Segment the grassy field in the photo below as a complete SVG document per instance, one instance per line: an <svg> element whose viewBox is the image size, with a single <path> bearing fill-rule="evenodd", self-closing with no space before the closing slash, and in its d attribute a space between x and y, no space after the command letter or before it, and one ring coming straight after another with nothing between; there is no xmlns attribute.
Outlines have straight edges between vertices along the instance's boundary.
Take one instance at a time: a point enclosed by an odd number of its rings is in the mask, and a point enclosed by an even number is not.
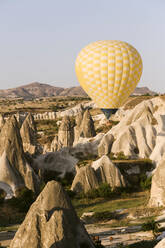
<svg viewBox="0 0 165 248"><path fill-rule="evenodd" d="M0 113L4 113L8 114L20 112L24 112L39 113L55 111L55 112L65 110L65 109L73 107L78 104L87 101L87 98L81 97L52 97L46 98L47 97L43 98L30 100L18 99L11 99L13 98L7 99L0 99Z"/></svg>
<svg viewBox="0 0 165 248"><path fill-rule="evenodd" d="M135 193L129 194L123 198L112 200L114 199L105 199L101 198L93 199L74 199L73 202L72 202L77 212L78 216L80 216L85 212L103 212L108 211L112 212L118 209L123 209L135 208L146 205L146 197L148 193L146 192L142 192L138 193Z"/></svg>

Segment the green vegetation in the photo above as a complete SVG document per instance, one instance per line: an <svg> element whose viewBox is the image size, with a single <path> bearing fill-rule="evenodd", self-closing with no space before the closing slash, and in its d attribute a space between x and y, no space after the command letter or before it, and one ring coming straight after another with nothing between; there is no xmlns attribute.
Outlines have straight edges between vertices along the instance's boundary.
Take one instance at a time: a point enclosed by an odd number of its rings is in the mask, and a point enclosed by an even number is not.
<svg viewBox="0 0 165 248"><path fill-rule="evenodd" d="M122 151L116 154L112 153L112 151L109 155L109 158L112 160L129 160L129 157L124 155L124 152Z"/></svg>
<svg viewBox="0 0 165 248"><path fill-rule="evenodd" d="M151 241L146 240L148 241L143 241L132 244L127 246L123 246L123 248L154 248L158 242L157 240L149 240Z"/></svg>
<svg viewBox="0 0 165 248"><path fill-rule="evenodd" d="M151 188L152 177L147 177L146 175L142 175L144 176L141 176L140 182L140 186L142 190L147 190Z"/></svg>
<svg viewBox="0 0 165 248"><path fill-rule="evenodd" d="M94 199L84 198L80 199L74 198L73 197L72 202L77 212L78 216L80 216L84 213L82 212L94 212L96 213L109 211L107 212L113 212L118 209L125 209L136 208L142 206L144 206L146 202L146 192L142 192L144 193L132 193L127 195L127 198L113 199L96 198Z"/></svg>
<svg viewBox="0 0 165 248"><path fill-rule="evenodd" d="M143 231L147 231L152 230L154 236L156 236L156 235L159 231L159 224L153 219L152 219L147 222L142 224L142 229Z"/></svg>
<svg viewBox="0 0 165 248"><path fill-rule="evenodd" d="M89 192L76 194L76 198L79 199L87 198L88 199L102 198L107 199L115 199L121 197L123 198L128 196L128 194L134 192L134 188L130 187L123 188L117 187L114 189L112 189L108 183L101 183L98 188L87 191Z"/></svg>
<svg viewBox="0 0 165 248"><path fill-rule="evenodd" d="M33 191L30 190L26 188L22 189L19 193L18 198L14 197L8 200L5 200L5 203L12 207L17 208L19 211L20 212L26 213L33 202L35 201L36 197L36 196Z"/></svg>
<svg viewBox="0 0 165 248"><path fill-rule="evenodd" d="M108 132L111 128L119 123L119 121L111 121L113 120L109 121L109 123L107 120L107 124L100 127L96 128L96 132L97 134L100 133L104 133Z"/></svg>
<svg viewBox="0 0 165 248"><path fill-rule="evenodd" d="M57 133L58 129L57 121L55 120L36 120L35 123L36 123L37 131L39 132L43 131L45 135L53 134Z"/></svg>

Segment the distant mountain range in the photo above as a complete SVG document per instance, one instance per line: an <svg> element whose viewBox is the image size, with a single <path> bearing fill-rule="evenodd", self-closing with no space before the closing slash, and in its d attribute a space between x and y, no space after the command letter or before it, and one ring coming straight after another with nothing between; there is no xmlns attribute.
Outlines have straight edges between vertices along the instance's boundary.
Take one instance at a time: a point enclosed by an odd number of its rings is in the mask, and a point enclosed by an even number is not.
<svg viewBox="0 0 165 248"><path fill-rule="evenodd" d="M23 98L26 100L31 99L44 97L59 96L87 96L87 95L83 89L80 86L67 88L57 87L46 84L42 84L37 82L33 82L35 83L32 83L15 88L8 89L4 90L0 90L0 97L3 98ZM137 87L134 92L133 95L143 95L147 94L151 95L155 95L157 93L150 90L146 87Z"/></svg>

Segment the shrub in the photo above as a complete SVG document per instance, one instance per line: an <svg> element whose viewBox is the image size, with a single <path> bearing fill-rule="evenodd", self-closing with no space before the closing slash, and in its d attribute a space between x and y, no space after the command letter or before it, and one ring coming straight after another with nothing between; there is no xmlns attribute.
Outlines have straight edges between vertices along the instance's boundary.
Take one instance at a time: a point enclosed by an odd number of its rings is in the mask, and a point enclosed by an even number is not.
<svg viewBox="0 0 165 248"><path fill-rule="evenodd" d="M104 211L102 212L95 212L93 216L92 217L97 221L101 221L115 219L116 217L115 213L114 212Z"/></svg>
<svg viewBox="0 0 165 248"><path fill-rule="evenodd" d="M128 193L132 193L133 190L135 190L131 187L124 188L120 187L116 187L115 189L112 189L108 183L102 183L104 184L100 184L98 188L90 190L86 193L82 192L77 194L76 197L76 198L81 199L85 198L92 199L99 198L97 197L104 198L115 198L122 195L123 196L127 196Z"/></svg>
<svg viewBox="0 0 165 248"><path fill-rule="evenodd" d="M119 160L128 160L129 158L129 157L124 155L124 152L120 151L122 152L117 153L116 159Z"/></svg>
<svg viewBox="0 0 165 248"><path fill-rule="evenodd" d="M142 229L143 231L147 231L152 230L152 231L155 237L156 233L158 233L159 229L159 224L152 219L153 220L151 220L147 222L142 224Z"/></svg>
<svg viewBox="0 0 165 248"><path fill-rule="evenodd" d="M75 173L70 172L66 172L66 173L63 179L58 179L59 183L60 181L61 183L64 187L69 186L71 186L72 183L75 175L73 174Z"/></svg>
<svg viewBox="0 0 165 248"><path fill-rule="evenodd" d="M101 184L98 189L98 193L99 197L107 198L111 196L112 192L110 185L106 183L102 184Z"/></svg>
<svg viewBox="0 0 165 248"><path fill-rule="evenodd" d="M18 198L14 197L8 200L6 200L6 204L7 203L11 206L19 209L20 212L27 212L32 203L35 201L36 197L36 196L33 191L30 190L26 188L22 189L19 193Z"/></svg>
<svg viewBox="0 0 165 248"><path fill-rule="evenodd" d="M142 190L146 190L151 188L152 177L148 177L145 175L143 175L140 180L140 186Z"/></svg>
<svg viewBox="0 0 165 248"><path fill-rule="evenodd" d="M75 197L76 193L74 191L70 190L66 190L67 193L69 197L73 199Z"/></svg>

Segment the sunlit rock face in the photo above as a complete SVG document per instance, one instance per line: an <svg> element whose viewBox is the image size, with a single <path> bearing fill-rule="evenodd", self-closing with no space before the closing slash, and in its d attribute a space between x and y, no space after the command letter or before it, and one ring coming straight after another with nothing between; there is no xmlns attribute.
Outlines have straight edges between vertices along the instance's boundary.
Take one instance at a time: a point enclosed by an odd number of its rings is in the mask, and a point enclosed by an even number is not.
<svg viewBox="0 0 165 248"><path fill-rule="evenodd" d="M67 248L80 248L87 247L94 248L93 242L92 242L83 225L78 218L70 200L60 184L54 181L50 181L45 187L36 200L32 205L29 210L24 221L19 228L15 236L10 245L10 248L27 248L31 247L36 248L50 247Z"/></svg>
<svg viewBox="0 0 165 248"><path fill-rule="evenodd" d="M38 191L39 184L39 180L37 176L30 165L27 161L26 157L23 150L22 140L20 134L19 127L16 119L13 115L11 118L7 120L1 131L0 136L0 180L1 184L8 185L5 187L10 187L10 191L11 190L13 195L15 195L17 190L21 188L26 186L29 189L33 190L34 192ZM8 189L7 192L8 194Z"/></svg>
<svg viewBox="0 0 165 248"><path fill-rule="evenodd" d="M99 145L98 146L98 153L99 157L103 157L101 156L106 155L110 154L113 142L114 142L114 136L112 134L108 134L104 136L101 141Z"/></svg>
<svg viewBox="0 0 165 248"><path fill-rule="evenodd" d="M125 181L123 176L120 171L112 162L109 158L108 156L104 155L99 159L93 162L91 166L96 171L97 177L100 183L108 183L112 189L119 188L117 187L121 188L126 186L126 181Z"/></svg>
<svg viewBox="0 0 165 248"><path fill-rule="evenodd" d="M165 154L162 159L158 164L156 169L152 178L151 192L150 195L149 206L154 207L165 206Z"/></svg>
<svg viewBox="0 0 165 248"><path fill-rule="evenodd" d="M82 123L82 130L84 137L88 138L93 137L96 135L95 129L94 127L94 123L92 118L88 109L84 112Z"/></svg>
<svg viewBox="0 0 165 248"><path fill-rule="evenodd" d="M0 114L0 129L2 129L2 128L5 123L5 122L4 118L2 114Z"/></svg>
<svg viewBox="0 0 165 248"><path fill-rule="evenodd" d="M74 145L78 143L80 138L90 138L95 136L96 134L94 124L94 122L92 118L88 109L84 112L85 113L81 112L76 116L76 126L74 128Z"/></svg>
<svg viewBox="0 0 165 248"><path fill-rule="evenodd" d="M68 116L64 116L62 120L61 124L58 131L58 143L61 149L61 147L71 147L73 145L74 137L74 131L70 118Z"/></svg>
<svg viewBox="0 0 165 248"><path fill-rule="evenodd" d="M94 170L90 165L88 166L84 166L77 170L77 173L73 181L71 188L73 191L78 193L82 192L86 193L91 190L94 189L98 188L99 186L98 180Z"/></svg>
<svg viewBox="0 0 165 248"><path fill-rule="evenodd" d="M165 238L161 240L154 248L164 248L165 246Z"/></svg>
<svg viewBox="0 0 165 248"><path fill-rule="evenodd" d="M105 155L111 152L115 154L122 153L126 156L133 158L144 158L149 157L153 150L155 146L155 141L157 132L156 127L157 121L153 115L154 111L153 103L150 101L144 101L136 106L133 110L127 111L126 115L122 118L120 122L104 135L104 140L101 140L99 147L99 151L100 155ZM113 140L111 139L113 135ZM105 147L106 142L106 149Z"/></svg>
<svg viewBox="0 0 165 248"><path fill-rule="evenodd" d="M33 116L29 113L23 122L22 126L21 127L20 132L23 144L23 148L25 152L29 152L31 154L35 154L37 151L37 132L36 127Z"/></svg>
<svg viewBox="0 0 165 248"><path fill-rule="evenodd" d="M155 143L156 143L154 148L150 156L150 159L154 161L156 165L157 164L161 161L161 160L163 156L165 153L165 115L159 115L157 119L158 123L156 139Z"/></svg>

